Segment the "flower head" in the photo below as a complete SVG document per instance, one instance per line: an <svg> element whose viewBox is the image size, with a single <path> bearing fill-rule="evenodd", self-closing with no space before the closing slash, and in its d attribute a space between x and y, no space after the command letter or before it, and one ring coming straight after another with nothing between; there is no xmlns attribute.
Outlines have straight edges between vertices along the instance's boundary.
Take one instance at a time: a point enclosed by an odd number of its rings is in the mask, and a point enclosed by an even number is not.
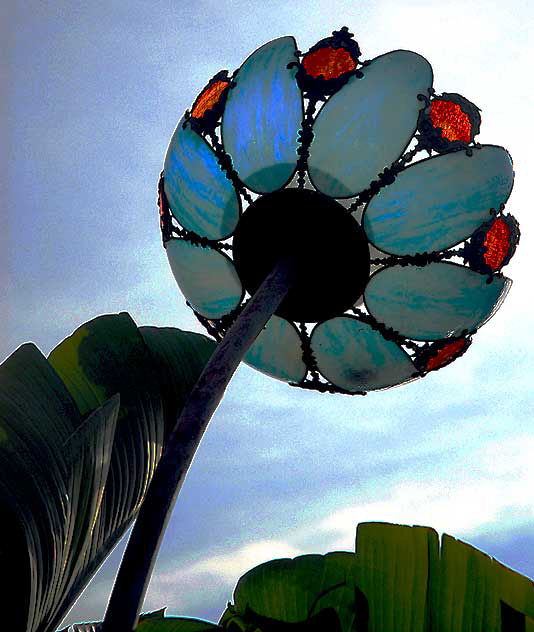
<svg viewBox="0 0 534 632"><path fill-rule="evenodd" d="M219 340L278 259L288 252L298 257L303 272L246 356L246 361L264 373L303 387L353 393L390 387L444 367L466 351L476 330L493 315L512 283L499 272L512 256L520 236L516 221L502 212L513 185L512 159L503 147L474 143L481 126L478 107L457 93L434 94L431 64L416 53L400 49L360 63L360 48L346 26L300 54L292 37L283 37L259 47L231 76L224 70L211 80L178 125L169 145L160 184L161 227L172 271L190 306L207 329Z"/></svg>

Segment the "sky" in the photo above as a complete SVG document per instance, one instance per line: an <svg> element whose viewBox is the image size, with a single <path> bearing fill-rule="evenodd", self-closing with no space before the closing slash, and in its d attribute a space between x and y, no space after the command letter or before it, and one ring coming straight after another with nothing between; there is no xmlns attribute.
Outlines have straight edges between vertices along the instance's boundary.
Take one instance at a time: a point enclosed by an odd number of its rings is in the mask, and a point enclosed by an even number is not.
<svg viewBox="0 0 534 632"><path fill-rule="evenodd" d="M324 395L295 389L243 366L238 370L195 458L170 522L144 605L145 611L168 605L168 612L217 620L239 576L254 565L275 557L333 550L353 550L356 523L371 520L428 525L473 544L513 568L534 578L534 397L530 384L533 368L531 253L534 249L529 187L534 169L531 153L533 85L530 81L534 11L531 2L403 0L303 2L129 0L81 2L13 1L0 8L3 41L1 141L5 151L0 188L4 216L0 233L0 323L0 360L31 339L45 354L82 323L100 314L127 310L137 323L202 331L175 284L162 248L155 202L157 181L169 139L179 118L211 76L224 67L233 70L258 46L281 35L294 34L302 51L345 24L354 33L366 60L399 47L423 54L433 66L435 90L461 93L483 110L480 141L505 146L513 156L516 181L506 209L520 220L522 235L518 251L505 272L515 283L497 315L479 332L466 355L448 367L412 384L363 397ZM119 544L63 623L101 619L124 544Z"/></svg>

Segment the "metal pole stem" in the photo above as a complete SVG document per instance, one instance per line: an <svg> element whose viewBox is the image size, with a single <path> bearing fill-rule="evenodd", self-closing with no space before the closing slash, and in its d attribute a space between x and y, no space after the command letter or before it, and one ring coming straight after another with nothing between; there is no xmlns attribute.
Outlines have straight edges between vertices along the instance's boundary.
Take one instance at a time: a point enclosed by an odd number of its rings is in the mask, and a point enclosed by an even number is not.
<svg viewBox="0 0 534 632"><path fill-rule="evenodd" d="M224 393L228 383L249 348L286 295L294 280L296 273L296 263L288 258L283 258L277 264L254 295L213 353L188 398L167 443L138 515L125 550L109 601L101 632L132 632L135 628L165 530L182 484L204 432Z"/></svg>

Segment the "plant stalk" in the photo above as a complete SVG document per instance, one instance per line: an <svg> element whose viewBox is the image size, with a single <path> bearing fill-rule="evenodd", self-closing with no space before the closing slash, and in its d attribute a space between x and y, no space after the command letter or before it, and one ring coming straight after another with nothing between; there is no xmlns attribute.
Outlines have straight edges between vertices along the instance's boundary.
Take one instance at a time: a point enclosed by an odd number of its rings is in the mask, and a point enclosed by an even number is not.
<svg viewBox="0 0 534 632"><path fill-rule="evenodd" d="M168 440L136 520L125 550L108 604L101 632L131 632L135 629L163 536L180 489L198 446L212 416L221 401L228 383L247 351L286 295L295 278L297 264L291 258L282 258L277 264L251 299L215 350L191 392Z"/></svg>

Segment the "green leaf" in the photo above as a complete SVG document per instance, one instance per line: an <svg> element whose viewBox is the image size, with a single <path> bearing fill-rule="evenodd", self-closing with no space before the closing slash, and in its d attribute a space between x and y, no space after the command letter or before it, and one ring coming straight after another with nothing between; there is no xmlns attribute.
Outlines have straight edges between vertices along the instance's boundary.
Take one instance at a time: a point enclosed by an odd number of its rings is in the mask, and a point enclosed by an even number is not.
<svg viewBox="0 0 534 632"><path fill-rule="evenodd" d="M234 592L234 604L229 604L219 623L229 632L338 632L534 632L534 582L469 545L447 535L443 536L440 547L437 533L429 527L396 525L385 523L362 523L357 528L356 553L331 553L324 556L310 555L289 559L274 560L255 567L240 579Z"/></svg>
<svg viewBox="0 0 534 632"><path fill-rule="evenodd" d="M412 527L381 523L366 523L358 525L356 554L358 582L370 604L370 629L391 632L415 631L434 632L508 632L502 620L501 601L515 609L524 622L534 615L534 585L532 581L498 562L472 546L443 534L440 548L436 532L428 527Z"/></svg>
<svg viewBox="0 0 534 632"><path fill-rule="evenodd" d="M245 629L247 625L253 625L266 632L313 629L327 625L333 632L347 630L362 632L366 630L367 610L360 591L355 584L354 572L355 554L340 552L334 552L326 555L307 555L291 559L280 559L265 563L251 570L240 579L234 592L234 606L228 607L221 619L220 624L231 629Z"/></svg>
<svg viewBox="0 0 534 632"><path fill-rule="evenodd" d="M498 562L474 547L444 534L440 546L436 531L427 527L412 527L383 523L364 523L358 525L356 545L356 575L358 583L368 600L370 611L370 630L380 630L386 632L420 631L429 632L510 632L502 619L502 603L515 609L519 618L528 626L530 617L534 616L534 585L532 581Z"/></svg>
<svg viewBox="0 0 534 632"><path fill-rule="evenodd" d="M433 610L437 630L450 632L462 631L507 632L501 620L503 612L501 602L515 610L524 623L534 616L534 585L531 580L507 567L473 547L444 534L442 541L441 558L434 568L434 576L439 588Z"/></svg>
<svg viewBox="0 0 534 632"><path fill-rule="evenodd" d="M427 609L427 600L429 593L429 562L437 559L439 546L438 535L433 529L426 527L413 527L383 523L363 523L358 525L356 540L356 582L368 599L371 627L386 632L421 632L427 629L429 616Z"/></svg>
<svg viewBox="0 0 534 632"><path fill-rule="evenodd" d="M50 364L54 367L83 413L115 393L120 393L121 404L110 471L92 547L91 572L96 569L121 537L131 523L152 477L163 446L164 427L162 398L154 370L153 359L136 325L127 313L99 317L83 325L54 349L49 356Z"/></svg>
<svg viewBox="0 0 534 632"><path fill-rule="evenodd" d="M143 327L139 329L127 313L101 316L86 323L53 350L49 359L82 411L114 392L120 392L121 406L109 476L97 525L87 572L92 576L134 520L161 455L164 439L175 423L184 401L214 349L215 343L201 335L170 328ZM70 600L74 602L83 587L74 585Z"/></svg>
<svg viewBox="0 0 534 632"><path fill-rule="evenodd" d="M185 332L172 328L159 328L147 326L141 326L139 331L154 358L155 364L155 371L162 394L162 398L166 423L166 437L174 426L178 412L183 406L186 399L215 349L215 343L211 340L202 335L190 332Z"/></svg>
<svg viewBox="0 0 534 632"><path fill-rule="evenodd" d="M111 463L115 432L120 408L120 396L117 394L98 407L63 445L63 452L68 467L67 478L69 485L70 510L72 518L69 525L68 538L65 543L65 551L66 562L62 572L61 580L63 587L61 593L54 595L49 613L44 620L43 629L53 629L64 616L71 601L72 594L80 585L80 580L87 581L93 555L94 530L101 512L103 499Z"/></svg>
<svg viewBox="0 0 534 632"><path fill-rule="evenodd" d="M7 614L11 629L23 632L53 632L98 567L134 519L159 459L166 434L174 423L184 400L216 345L202 336L166 329L161 332L164 342L159 341L160 330L149 328L147 342L127 313L100 317L84 325L55 349L47 361L34 345L24 345L0 366L0 507L5 535L0 546L0 560L10 571L10 580L3 594L10 605Z"/></svg>
<svg viewBox="0 0 534 632"><path fill-rule="evenodd" d="M81 450L80 458L73 462L67 461L64 446L82 426L82 419L65 388L46 360L34 345L24 345L0 366L0 473L0 488L1 502L8 516L8 532L17 534L14 545L4 539L2 543L2 559L5 567L18 569L7 585L9 609L14 619L14 630L43 630L68 590L77 566L86 554L90 539L90 531L85 527L96 519L106 478L119 403L117 399L107 402L92 415L99 418L98 429Z"/></svg>

